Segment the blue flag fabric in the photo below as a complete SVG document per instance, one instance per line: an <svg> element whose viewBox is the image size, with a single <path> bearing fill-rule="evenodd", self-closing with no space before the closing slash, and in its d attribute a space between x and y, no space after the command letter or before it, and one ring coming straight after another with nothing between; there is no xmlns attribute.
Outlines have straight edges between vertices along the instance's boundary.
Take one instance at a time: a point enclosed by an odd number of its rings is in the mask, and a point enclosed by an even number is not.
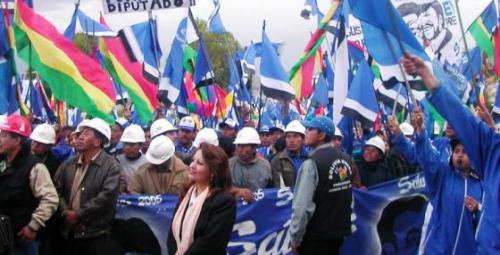
<svg viewBox="0 0 500 255"><path fill-rule="evenodd" d="M204 40L200 38L198 47L197 56L194 73L193 79L195 86L207 86L213 84L213 72L212 72L209 58L208 53L205 48Z"/></svg>
<svg viewBox="0 0 500 255"><path fill-rule="evenodd" d="M378 105L373 84L374 77L372 72L366 61L362 61L359 66L351 84L347 97L345 100L342 110L342 114L346 115L361 122L364 128L371 128L377 117L378 109Z"/></svg>
<svg viewBox="0 0 500 255"><path fill-rule="evenodd" d="M426 203L422 198L425 187L425 182L422 174L416 174L375 186L366 191L354 189L353 194L354 200L353 204L352 227L353 233L345 239L341 254L379 254L392 251L396 254L415 254L418 247ZM250 204L240 201L237 206L237 214L232 234L227 249L227 254L291 254L289 230L293 194L289 187L281 189L266 189L255 192L256 202ZM141 240L141 244L148 243L150 247L161 247L161 254L167 254L166 243L167 237L177 201L177 196L171 195L160 195L138 196L124 195L119 197L116 218L129 221L142 222L141 227L136 228L137 224L126 224L126 228L118 232L122 236L130 237L130 240Z"/></svg>
<svg viewBox="0 0 500 255"><path fill-rule="evenodd" d="M312 95L311 99L311 103L315 106L327 106L328 104L328 89L326 81L324 76L320 75L317 82Z"/></svg>
<svg viewBox="0 0 500 255"><path fill-rule="evenodd" d="M13 76L11 63L10 60L0 56L0 114L12 113L10 112L9 107L13 102L11 101L17 102L15 95L16 95L15 90L12 85L12 80Z"/></svg>
<svg viewBox="0 0 500 255"><path fill-rule="evenodd" d="M3 10L0 9L0 57L7 57L7 56L11 50L8 38L7 28L7 24L5 24L5 18Z"/></svg>
<svg viewBox="0 0 500 255"><path fill-rule="evenodd" d="M78 23L83 32L88 35L103 36L114 36L117 34L107 27L101 24L87 15L79 9L79 5L75 3L75 10L73 14L70 22L68 26L65 30L63 34L67 39L73 41L77 27Z"/></svg>
<svg viewBox="0 0 500 255"><path fill-rule="evenodd" d="M31 82L30 81L29 90L29 96L30 100L29 101L30 109L31 113L32 111L33 117L43 120L47 120L46 119L42 110L43 109L44 109L42 102L42 100L39 92L35 85Z"/></svg>
<svg viewBox="0 0 500 255"><path fill-rule="evenodd" d="M393 65L398 64L405 50L428 62L429 58L420 44L389 0L371 1L353 0L349 0L349 4L353 15L361 21L363 32L365 38L366 46L372 57L381 65ZM403 45L404 49L401 49L399 42Z"/></svg>
<svg viewBox="0 0 500 255"><path fill-rule="evenodd" d="M366 47L373 58L379 66L381 77L385 85L389 87L405 80L402 72L398 65L401 58L405 50L414 55L418 56L430 65L429 58L420 44L389 0L371 1L353 0L349 0L349 4L352 14L360 20L364 36ZM417 79L407 75L407 80L413 81Z"/></svg>
<svg viewBox="0 0 500 255"><path fill-rule="evenodd" d="M75 4L75 10L73 14L70 22L68 26L63 33L64 37L71 41L73 40L75 35L76 29L77 19L78 17L79 3Z"/></svg>
<svg viewBox="0 0 500 255"><path fill-rule="evenodd" d="M214 9L208 20L208 31L212 33L214 33L221 34L226 32L224 26L220 17L220 5L221 7L219 0L212 0L213 3L215 8Z"/></svg>
<svg viewBox="0 0 500 255"><path fill-rule="evenodd" d="M158 68L160 59L162 54L157 36L158 34L156 20L150 19L148 21L142 22L125 28L119 32L121 38L127 51L129 57L131 61L137 61L143 63L143 74L146 79L156 84L160 78Z"/></svg>
<svg viewBox="0 0 500 255"><path fill-rule="evenodd" d="M483 12L481 15L481 17L486 28L488 32L492 33L497 24L498 20L498 15L494 1L492 1Z"/></svg>
<svg viewBox="0 0 500 255"><path fill-rule="evenodd" d="M262 33L262 53L260 67L261 80L262 92L268 97L278 99L286 100L290 100L295 97L295 93L293 87L289 83L287 74L284 70L271 42L264 30Z"/></svg>
<svg viewBox="0 0 500 255"><path fill-rule="evenodd" d="M178 26L176 34L172 42L171 49L167 59L159 86L160 90L168 90L168 97L169 101L175 103L179 96L181 87L183 83L184 72L183 67L183 46L185 42L187 23L187 17L181 20Z"/></svg>
<svg viewBox="0 0 500 255"><path fill-rule="evenodd" d="M466 63L464 69L462 73L467 79L469 81L471 81L476 76L481 74L482 58L481 50L477 47L475 47L470 51L470 55L471 59L470 62Z"/></svg>

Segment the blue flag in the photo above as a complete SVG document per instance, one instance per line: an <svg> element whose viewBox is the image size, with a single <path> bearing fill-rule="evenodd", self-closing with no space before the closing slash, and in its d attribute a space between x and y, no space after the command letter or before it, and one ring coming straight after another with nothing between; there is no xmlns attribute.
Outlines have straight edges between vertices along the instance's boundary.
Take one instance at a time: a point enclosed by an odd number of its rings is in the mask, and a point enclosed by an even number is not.
<svg viewBox="0 0 500 255"><path fill-rule="evenodd" d="M10 107L13 102L17 103L16 95L15 90L12 85L12 80L13 76L11 63L10 60L0 56L0 114L11 113Z"/></svg>
<svg viewBox="0 0 500 255"><path fill-rule="evenodd" d="M311 103L316 106L324 106L324 107L328 105L328 90L327 86L326 81L323 75L320 75L317 82L312 95L311 99Z"/></svg>
<svg viewBox="0 0 500 255"><path fill-rule="evenodd" d="M170 102L175 103L178 98L180 93L180 89L183 83L183 77L184 73L183 66L183 46L185 42L185 33L187 25L187 18L183 18L178 26L177 31L172 43L169 55L166 62L162 76L163 76L160 81L159 89L168 91L168 98Z"/></svg>
<svg viewBox="0 0 500 255"><path fill-rule="evenodd" d="M5 25L5 20L4 11L2 10L0 10L0 57L5 57L8 55L11 50L8 38L7 25L6 23Z"/></svg>
<svg viewBox="0 0 500 255"><path fill-rule="evenodd" d="M364 128L371 128L377 117L378 111L378 106L373 84L374 77L372 72L366 61L362 61L359 66L351 84L347 97L344 102L344 104L341 113L361 122Z"/></svg>
<svg viewBox="0 0 500 255"><path fill-rule="evenodd" d="M139 62L143 64L143 71L144 77L153 83L157 84L160 77L158 69L160 59L162 54L157 36L158 34L156 20L150 20L133 25L125 28L118 33L124 43L126 49L130 60Z"/></svg>
<svg viewBox="0 0 500 255"><path fill-rule="evenodd" d="M470 51L470 61L466 63L465 62L465 67L462 73L467 79L469 81L471 81L476 76L481 74L482 58L481 49L480 51L479 47L476 47L471 50Z"/></svg>
<svg viewBox="0 0 500 255"><path fill-rule="evenodd" d="M197 56L195 67L193 80L196 87L212 85L214 81L213 78L213 72L211 68L208 52L206 51L204 42L202 38L200 38L198 47Z"/></svg>
<svg viewBox="0 0 500 255"><path fill-rule="evenodd" d="M379 66L382 80L387 81L394 80L390 84L394 85L405 80L398 65L403 53L407 51L419 57L425 61L431 61L420 44L389 0L370 1L354 0L349 0L350 9L353 15L360 20L367 49ZM406 78L413 78L409 76Z"/></svg>
<svg viewBox="0 0 500 255"><path fill-rule="evenodd" d="M87 15L79 9L79 4L75 4L75 10L72 16L71 21L67 28L65 30L63 34L67 39L72 41L74 39L76 28L77 30L77 24L83 32L88 35L99 36L115 36L116 33L104 25L93 19Z"/></svg>
<svg viewBox="0 0 500 255"><path fill-rule="evenodd" d="M262 92L268 97L277 99L290 100L295 97L295 93L293 87L289 83L287 74L284 70L271 42L264 30L262 33L262 53L260 67L261 80Z"/></svg>
<svg viewBox="0 0 500 255"><path fill-rule="evenodd" d="M219 0L212 0L214 5L214 10L208 19L208 31L212 33L214 33L221 34L226 32L226 31L223 24L219 14L220 8L220 4Z"/></svg>

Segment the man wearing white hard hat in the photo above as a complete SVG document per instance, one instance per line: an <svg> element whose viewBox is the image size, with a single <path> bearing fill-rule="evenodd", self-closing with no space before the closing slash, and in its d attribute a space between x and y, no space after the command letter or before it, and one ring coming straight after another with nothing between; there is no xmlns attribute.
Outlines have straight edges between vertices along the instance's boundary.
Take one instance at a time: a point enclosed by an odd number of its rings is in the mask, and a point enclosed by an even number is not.
<svg viewBox="0 0 500 255"><path fill-rule="evenodd" d="M236 121L231 118L226 118L224 121L219 124L219 130L221 131L222 135L223 136L231 138L235 138L237 134L237 125Z"/></svg>
<svg viewBox="0 0 500 255"><path fill-rule="evenodd" d="M124 146L120 143L120 139L127 124L128 124L128 120L124 118L117 118L113 126L111 126L111 135L108 142L109 142L105 147L105 151L109 154L116 157L117 155L121 154L123 147Z"/></svg>
<svg viewBox="0 0 500 255"><path fill-rule="evenodd" d="M178 133L179 136L175 148L176 146L176 152L178 152L182 154L191 155L192 155L193 151L193 142L196 135L196 125L193 118L190 116L186 116L182 118L181 118L177 126L179 130Z"/></svg>
<svg viewBox="0 0 500 255"><path fill-rule="evenodd" d="M145 135L143 129L139 126L135 124L130 124L124 131L122 135L120 140L123 144L123 153L117 156L116 158L120 164L123 176L125 180L124 188L126 188L126 184L129 183L133 175L133 173L143 165L147 163L146 159L141 152L142 143L146 142L145 141Z"/></svg>
<svg viewBox="0 0 500 255"><path fill-rule="evenodd" d="M146 153L146 158L148 163L140 167L134 174L128 186L128 191L132 194L176 194L181 190L182 186L186 181L188 176L188 172L187 167L180 159L175 156L175 147L173 143L168 137L160 135L153 139Z"/></svg>
<svg viewBox="0 0 500 255"><path fill-rule="evenodd" d="M152 139L160 135L165 135L171 139L174 144L176 143L178 136L178 129L173 126L168 120L164 118L161 118L156 120L151 124L150 131L151 137Z"/></svg>
<svg viewBox="0 0 500 255"><path fill-rule="evenodd" d="M392 179L392 177L389 169L385 163L385 159L386 147L384 140L379 136L374 136L367 141L363 151L363 155L361 159L356 161L356 164L358 168L362 186L369 187L386 181Z"/></svg>
<svg viewBox="0 0 500 255"><path fill-rule="evenodd" d="M233 186L250 190L254 192L258 190L258 189L274 187L273 178L269 162L266 160L256 156L256 150L260 142L259 135L255 129L251 127L243 127L238 133L234 143L236 146L236 155L229 160L229 166L232 173L233 182Z"/></svg>
<svg viewBox="0 0 500 255"><path fill-rule="evenodd" d="M302 163L308 156L308 151L304 145L304 141L306 128L298 120L294 120L287 125L285 129L285 133L286 149L276 154L271 161L271 167L274 177L275 186L279 186L294 187L298 171Z"/></svg>
<svg viewBox="0 0 500 255"><path fill-rule="evenodd" d="M56 171L61 163L61 161L56 159L53 155L50 149L55 144L56 140L56 136L54 128L49 124L44 123L36 126L30 136L31 142L31 150L32 154L39 158L42 163L47 167L52 178L54 177Z"/></svg>
<svg viewBox="0 0 500 255"><path fill-rule="evenodd" d="M116 201L119 193L120 167L116 160L102 149L108 143L111 136L110 126L103 119L94 118L81 125L81 131L76 142L77 155L64 162L56 173L55 180L60 199L60 208L64 221L62 228L63 234L66 238L64 246L66 254L106 254L108 236L115 213Z"/></svg>

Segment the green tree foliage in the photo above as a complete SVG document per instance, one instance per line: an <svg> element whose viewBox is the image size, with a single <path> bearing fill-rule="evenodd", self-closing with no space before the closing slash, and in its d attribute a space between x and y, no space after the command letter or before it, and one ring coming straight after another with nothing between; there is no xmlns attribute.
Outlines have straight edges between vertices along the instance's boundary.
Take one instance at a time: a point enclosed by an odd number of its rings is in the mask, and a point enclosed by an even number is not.
<svg viewBox="0 0 500 255"><path fill-rule="evenodd" d="M221 34L209 33L207 29L207 25L205 21L198 19L196 22L200 33L203 38L214 72L216 82L223 87L227 87L229 84L230 74L227 59L228 54L233 55L236 51L241 49L239 42L235 39L232 33L228 32Z"/></svg>

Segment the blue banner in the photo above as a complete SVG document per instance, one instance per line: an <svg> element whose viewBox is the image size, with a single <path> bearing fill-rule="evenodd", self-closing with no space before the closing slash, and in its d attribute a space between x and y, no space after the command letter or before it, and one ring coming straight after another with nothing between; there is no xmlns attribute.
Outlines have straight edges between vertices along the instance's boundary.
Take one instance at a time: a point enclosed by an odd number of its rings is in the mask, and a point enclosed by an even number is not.
<svg viewBox="0 0 500 255"><path fill-rule="evenodd" d="M352 224L353 234L346 238L342 250L342 254L379 254L383 251L387 254L415 254L418 248L426 204L423 195L426 183L421 173L384 183L371 188L367 191L359 190L353 190L354 201L353 205ZM233 230L232 236L227 248L228 254L291 254L289 230L293 193L290 188L259 190L256 194L256 202L250 204L240 201L237 210L237 217ZM161 254L167 254L166 241L178 197L171 195L153 195L151 196L119 196L116 218L122 220L123 228L118 231L113 229L119 235L131 235L124 240L136 240L138 246L156 247L161 248ZM144 251L128 242L119 245L126 246L125 251ZM142 227L136 221L143 221ZM150 229L143 230L144 225ZM130 224L123 220L134 222ZM120 238L122 243L124 238Z"/></svg>

